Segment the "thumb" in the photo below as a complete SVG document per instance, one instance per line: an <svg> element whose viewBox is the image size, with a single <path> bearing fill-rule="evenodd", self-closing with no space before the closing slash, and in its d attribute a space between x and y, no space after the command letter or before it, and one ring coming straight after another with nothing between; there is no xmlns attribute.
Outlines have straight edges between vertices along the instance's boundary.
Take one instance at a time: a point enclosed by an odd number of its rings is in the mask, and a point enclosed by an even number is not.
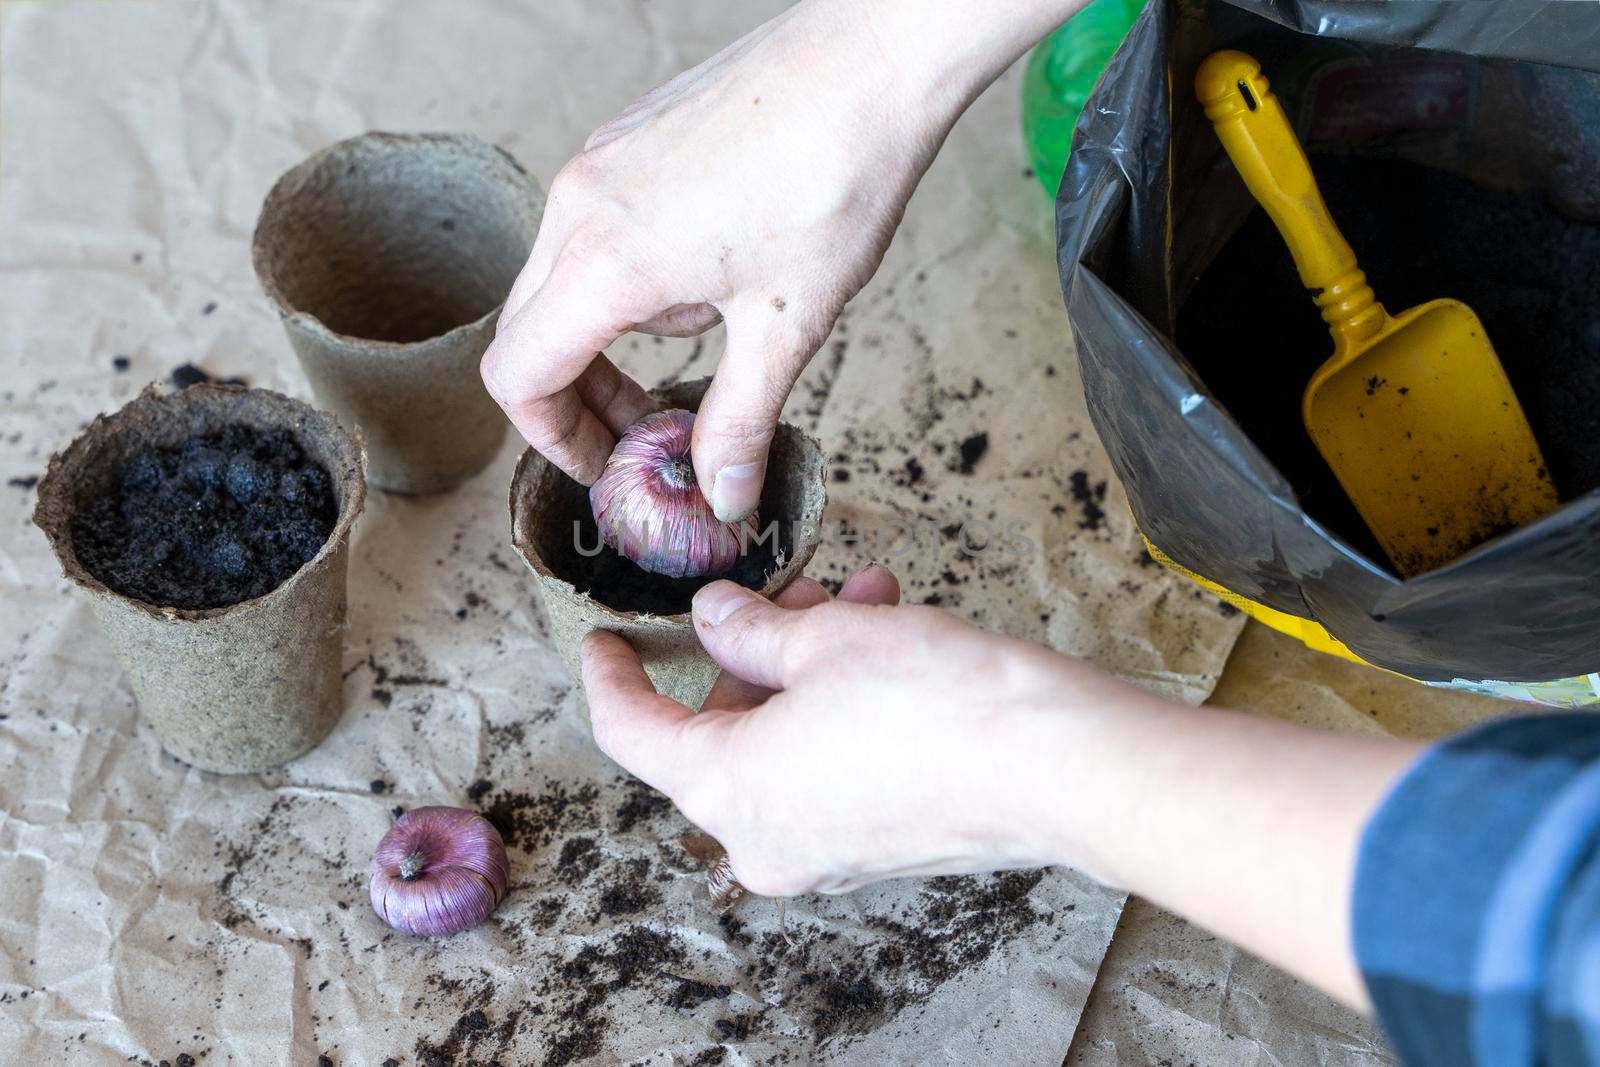
<svg viewBox="0 0 1600 1067"><path fill-rule="evenodd" d="M759 503L770 444L790 390L827 333L792 325L799 316L798 310L778 310L779 298L767 309L728 316L726 352L699 407L694 428L693 461L704 494L718 518L729 523L752 515Z"/></svg>
<svg viewBox="0 0 1600 1067"><path fill-rule="evenodd" d="M709 655L727 671L750 684L778 691L795 682L819 659L832 655L855 629L853 613L863 610L861 605L829 603L798 609L783 608L732 582L724 580L707 584L694 595L693 620L698 638Z"/></svg>
<svg viewBox="0 0 1600 1067"><path fill-rule="evenodd" d="M693 718L692 710L657 693L644 669L638 654L621 635L597 630L587 635L581 645L581 666L593 733L598 746L618 763L657 789L673 794L683 786L683 770L697 764L686 752L687 739L683 726Z"/></svg>

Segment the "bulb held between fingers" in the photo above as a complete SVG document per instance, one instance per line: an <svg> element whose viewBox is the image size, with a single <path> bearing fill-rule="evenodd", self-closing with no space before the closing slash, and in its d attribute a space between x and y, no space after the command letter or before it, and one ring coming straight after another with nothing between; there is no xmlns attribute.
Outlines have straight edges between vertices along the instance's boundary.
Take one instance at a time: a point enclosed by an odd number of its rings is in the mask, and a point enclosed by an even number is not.
<svg viewBox="0 0 1600 1067"><path fill-rule="evenodd" d="M693 578L725 572L738 563L747 543L743 521L726 522L716 517L700 492L690 453L695 415L685 410L675 409L648 414L627 428L590 492L591 507L603 541L644 570L676 578Z"/></svg>

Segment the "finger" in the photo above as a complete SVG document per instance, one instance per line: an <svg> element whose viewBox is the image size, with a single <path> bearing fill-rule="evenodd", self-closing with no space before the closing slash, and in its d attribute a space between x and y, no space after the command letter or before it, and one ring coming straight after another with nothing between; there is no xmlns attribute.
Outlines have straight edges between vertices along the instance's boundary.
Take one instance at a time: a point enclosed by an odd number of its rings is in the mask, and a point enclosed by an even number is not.
<svg viewBox="0 0 1600 1067"><path fill-rule="evenodd" d="M826 334L798 327L799 311L788 311L781 297L773 297L768 308L727 315L727 349L699 408L694 428L693 459L702 489L719 519L735 521L752 515L759 503L769 445L787 398L802 370Z"/></svg>
<svg viewBox="0 0 1600 1067"><path fill-rule="evenodd" d="M572 478L585 486L592 486L603 472L606 461L616 446L616 436L583 402L575 386L567 386L555 394L530 400L519 406L513 414L511 407L506 409L518 431L538 451Z"/></svg>
<svg viewBox="0 0 1600 1067"><path fill-rule="evenodd" d="M888 567L874 563L845 580L838 597L841 601L865 604L893 606L900 602L901 591L898 579Z"/></svg>
<svg viewBox="0 0 1600 1067"><path fill-rule="evenodd" d="M594 737L600 748L616 762L658 790L672 794L683 770L693 764L683 756L684 734L681 727L693 717L690 709L657 693L633 647L621 636L598 630L586 636L581 647L582 673Z"/></svg>
<svg viewBox="0 0 1600 1067"><path fill-rule="evenodd" d="M538 230L527 260L504 301L496 326L497 332L504 329L522 310L528 301L548 280L556 258L566 244L571 228L567 219L581 217L581 213L572 209L570 190L565 183L553 183L542 212Z"/></svg>
<svg viewBox="0 0 1600 1067"><path fill-rule="evenodd" d="M721 314L714 306L702 303L690 304L676 304L634 327L636 332L665 337L685 337L698 336L721 321Z"/></svg>
<svg viewBox="0 0 1600 1067"><path fill-rule="evenodd" d="M638 383L621 371L603 354L598 354L576 382L578 394L585 406L615 435L619 436L637 420L655 409L656 405Z"/></svg>
<svg viewBox="0 0 1600 1067"><path fill-rule="evenodd" d="M801 610L828 602L831 598L825 588L817 581L809 577L801 577L796 579L773 598L773 603L787 610Z"/></svg>
<svg viewBox="0 0 1600 1067"><path fill-rule="evenodd" d="M551 267L551 255L550 248L555 242L553 223L547 211L527 261L515 280L502 305L496 324L496 333L506 328L525 306L529 298L543 286L549 275Z"/></svg>
<svg viewBox="0 0 1600 1067"><path fill-rule="evenodd" d="M773 694L772 689L747 681L730 672L724 670L714 684L703 705L703 710L720 711L744 711L759 704ZM828 602L830 598L826 590L816 581L806 576L797 579L778 594L774 601L777 606L786 610L800 610Z"/></svg>
<svg viewBox="0 0 1600 1067"><path fill-rule="evenodd" d="M676 74L673 78L652 88L629 104L612 119L602 124L586 139L585 150L595 148L610 142L623 133L641 124L647 111L651 111L678 94L684 86L696 78L699 68L690 68Z"/></svg>
<svg viewBox="0 0 1600 1067"><path fill-rule="evenodd" d="M599 475L615 442L611 430L585 405L573 385L603 349L628 329L633 317L608 303L606 268L562 270L559 262L547 281L499 333L482 358L480 368L485 385L529 444L578 481L590 485Z"/></svg>
<svg viewBox="0 0 1600 1067"><path fill-rule="evenodd" d="M887 567L874 563L851 577L842 585L839 600L861 604L894 606L900 599L899 581ZM743 711L762 702L772 695L775 689L742 678L731 670L724 670L703 705L704 710ZM826 603L830 599L822 585L809 578L800 578L786 588L774 601L778 607L788 610L804 609Z"/></svg>
<svg viewBox="0 0 1600 1067"><path fill-rule="evenodd" d="M788 611L731 582L719 580L701 588L693 599L693 617L696 633L708 654L726 670L749 683L773 690L783 689L825 657L837 658L853 639L859 639L861 626L853 613L872 610L858 605L823 604L804 611Z"/></svg>

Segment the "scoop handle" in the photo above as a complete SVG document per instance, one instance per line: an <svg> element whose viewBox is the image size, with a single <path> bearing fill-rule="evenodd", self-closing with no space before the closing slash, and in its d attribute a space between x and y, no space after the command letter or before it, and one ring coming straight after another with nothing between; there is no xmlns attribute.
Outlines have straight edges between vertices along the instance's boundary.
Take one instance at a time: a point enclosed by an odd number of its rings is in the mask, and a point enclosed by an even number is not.
<svg viewBox="0 0 1600 1067"><path fill-rule="evenodd" d="M1236 50L1214 52L1201 65L1195 78L1195 92L1224 147L1250 192L1268 213L1289 248L1301 278L1329 326L1338 354L1380 333L1386 317L1358 265L1355 254L1333 220L1317 186L1310 163L1282 107L1254 58Z"/></svg>

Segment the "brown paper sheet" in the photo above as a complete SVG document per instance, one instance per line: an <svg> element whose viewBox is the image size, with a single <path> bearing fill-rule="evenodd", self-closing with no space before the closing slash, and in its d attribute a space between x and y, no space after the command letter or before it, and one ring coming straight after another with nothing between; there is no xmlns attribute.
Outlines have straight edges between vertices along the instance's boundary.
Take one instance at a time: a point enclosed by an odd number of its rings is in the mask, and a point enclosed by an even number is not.
<svg viewBox="0 0 1600 1067"><path fill-rule="evenodd" d="M248 778L202 774L160 753L79 596L71 596L27 515L31 490L13 483L0 536L0 767L0 1042L9 1062L336 1063L770 1062L1060 1063L1122 907L1122 897L1066 871L937 882L909 881L790 906L794 950L781 943L770 903L747 899L724 924L706 908L702 866L679 842L687 824L595 751L509 544L505 494L516 449L509 441L495 465L453 494L412 500L375 494L352 539L345 715L330 739L281 771ZM248 239L260 201L274 177L318 147L369 128L467 130L508 149L545 182L591 129L638 94L731 40L779 5L664 2L277 3L21 0L0 5L0 347L4 477L26 480L89 419L186 361L302 397L308 389L250 270ZM1021 163L1014 71L960 125L914 202L890 256L808 373L788 412L837 454L831 514L861 533L896 517L936 531L968 519L1020 523L1031 549L964 557L945 534L895 559L911 597L1074 652L1191 702L1209 693L1241 623L1180 581L1146 564L1082 409L1055 276L1050 205ZM509 831L514 890L491 924L444 942L391 935L366 905L365 865L395 806L475 804ZM624 340L612 353L647 381L708 373L722 344L720 330L701 341ZM840 539L819 554L817 574L836 579L880 552Z"/></svg>

